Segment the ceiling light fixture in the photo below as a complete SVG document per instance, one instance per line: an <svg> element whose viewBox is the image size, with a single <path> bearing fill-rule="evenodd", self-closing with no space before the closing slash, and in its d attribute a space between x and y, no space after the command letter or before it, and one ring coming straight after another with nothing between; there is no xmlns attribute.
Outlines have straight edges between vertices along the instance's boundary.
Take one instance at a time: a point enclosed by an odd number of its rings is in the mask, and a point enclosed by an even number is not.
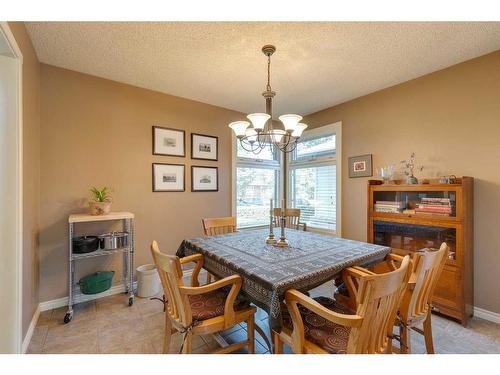
<svg viewBox="0 0 500 375"><path fill-rule="evenodd" d="M262 52L268 57L267 68L267 83L266 90L262 94L266 102L266 113L254 113L247 115L248 121L238 121L230 123L229 127L233 130L241 145L246 151L250 151L257 154L267 147L273 148L273 146L283 152L288 153L296 149L297 142L306 128L306 124L300 123L303 117L295 114L288 114L279 116L283 128L278 128L273 124L272 117L272 101L276 93L271 89L270 80L270 74L271 56L276 50L275 46L271 45L266 45L262 48Z"/></svg>

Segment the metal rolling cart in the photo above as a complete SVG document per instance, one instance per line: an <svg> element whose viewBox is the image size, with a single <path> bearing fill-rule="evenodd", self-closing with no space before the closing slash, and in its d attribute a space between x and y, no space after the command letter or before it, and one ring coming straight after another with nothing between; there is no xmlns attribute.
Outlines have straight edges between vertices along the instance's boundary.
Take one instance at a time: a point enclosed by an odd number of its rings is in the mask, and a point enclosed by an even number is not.
<svg viewBox="0 0 500 375"><path fill-rule="evenodd" d="M135 231L134 214L129 212L112 212L106 215L98 216L87 214L76 214L70 215L68 220L69 226L69 252L68 285L69 289L68 310L64 317L64 322L68 323L72 320L73 314L73 305L78 303L96 299L107 295L106 292L90 295L82 294L74 280L75 276L75 265L78 260L110 255L119 253L123 253L123 276L122 280L125 290L125 294L128 294L128 305L130 306L134 304L133 281L134 260L135 246ZM73 254L72 244L72 240L74 236L74 225L78 223L85 223L96 222L113 221L118 220L123 221L123 230L128 233L128 242L126 247L111 250L101 249L88 253L80 254Z"/></svg>

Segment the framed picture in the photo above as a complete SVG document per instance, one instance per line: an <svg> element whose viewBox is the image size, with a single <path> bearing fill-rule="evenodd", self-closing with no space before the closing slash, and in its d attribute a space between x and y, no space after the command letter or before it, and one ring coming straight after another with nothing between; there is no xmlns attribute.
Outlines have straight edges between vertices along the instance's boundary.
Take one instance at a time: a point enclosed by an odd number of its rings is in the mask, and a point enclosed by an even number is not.
<svg viewBox="0 0 500 375"><path fill-rule="evenodd" d="M218 167L212 167L192 166L191 169L192 188L190 189L194 192L218 191Z"/></svg>
<svg viewBox="0 0 500 375"><path fill-rule="evenodd" d="M191 136L191 159L212 160L218 161L218 137L192 133Z"/></svg>
<svg viewBox="0 0 500 375"><path fill-rule="evenodd" d="M185 157L185 131L176 129L166 128L157 126L153 126L153 154L156 155L174 156Z"/></svg>
<svg viewBox="0 0 500 375"><path fill-rule="evenodd" d="M349 178L362 177L369 177L373 175L372 168L372 154L365 154L367 155L362 155L348 158L349 170Z"/></svg>
<svg viewBox="0 0 500 375"><path fill-rule="evenodd" d="M152 163L153 171L153 183L152 187L154 192L180 192L185 191L185 165L176 164Z"/></svg>

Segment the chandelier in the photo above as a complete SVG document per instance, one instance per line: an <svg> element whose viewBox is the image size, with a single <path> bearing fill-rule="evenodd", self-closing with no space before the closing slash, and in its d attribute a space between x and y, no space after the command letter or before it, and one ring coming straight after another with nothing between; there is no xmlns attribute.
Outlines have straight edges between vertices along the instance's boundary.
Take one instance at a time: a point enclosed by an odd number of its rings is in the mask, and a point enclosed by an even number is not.
<svg viewBox="0 0 500 375"><path fill-rule="evenodd" d="M247 115L248 121L236 121L227 125L233 130L243 149L252 153L258 154L267 147L272 149L273 146L283 152L288 153L294 151L298 140L301 136L307 125L300 122L303 116L292 114L285 114L278 117L283 126L278 128L273 124L272 115L272 101L277 92L271 90L270 79L270 74L271 56L276 50L275 46L271 45L266 45L262 48L262 52L267 56L267 83L266 90L262 94L266 102L266 113L254 113Z"/></svg>

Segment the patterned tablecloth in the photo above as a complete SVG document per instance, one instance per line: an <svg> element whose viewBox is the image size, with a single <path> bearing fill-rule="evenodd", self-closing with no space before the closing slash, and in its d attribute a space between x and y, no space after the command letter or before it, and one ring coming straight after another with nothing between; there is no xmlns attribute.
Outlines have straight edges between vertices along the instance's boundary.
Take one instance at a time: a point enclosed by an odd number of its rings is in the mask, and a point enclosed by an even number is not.
<svg viewBox="0 0 500 375"><path fill-rule="evenodd" d="M270 327L279 332L282 326L281 302L283 301L286 290L293 288L303 291L312 289L336 277L344 268L355 265L366 265L380 261L389 253L390 248L382 246L308 232L287 229L286 234L290 247L284 249L264 244L268 233L267 229L245 231L210 237L199 237L183 241L177 252L177 256L182 257L197 253L203 254L205 258L204 268L218 277L222 278L238 273L242 278L242 290L248 299L269 313Z"/></svg>

